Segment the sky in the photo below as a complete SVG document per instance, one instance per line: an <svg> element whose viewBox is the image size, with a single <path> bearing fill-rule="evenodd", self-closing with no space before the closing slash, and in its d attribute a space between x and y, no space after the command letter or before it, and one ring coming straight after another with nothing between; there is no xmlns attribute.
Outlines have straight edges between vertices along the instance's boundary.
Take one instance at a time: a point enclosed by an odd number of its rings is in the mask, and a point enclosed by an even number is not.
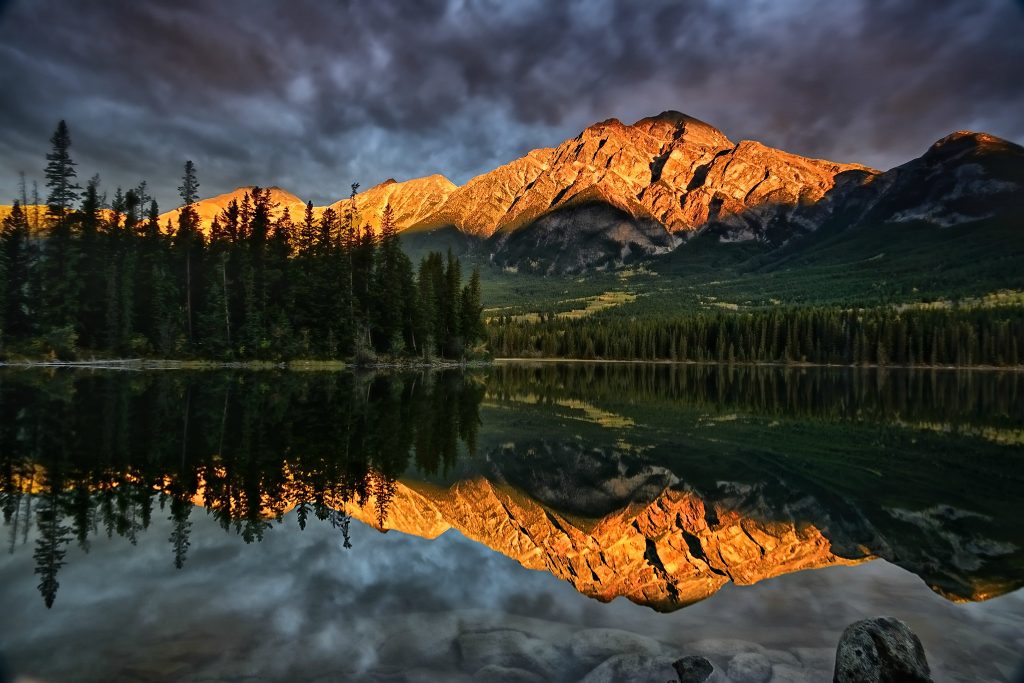
<svg viewBox="0 0 1024 683"><path fill-rule="evenodd" d="M795 153L888 168L921 154L932 142L957 129L979 130L1024 142L1024 0L848 0L843 2L611 0L410 0L406 1L270 0L0 0L0 204L17 197L19 171L40 182L51 135L59 119L67 119L81 182L99 172L108 191L146 179L164 210L174 207L183 162L195 160L204 197L245 185L281 186L319 205L345 196L352 181L368 186L441 172L458 184L539 147L554 146L595 122L614 117L628 123L673 108L717 126L733 140L754 139Z"/></svg>

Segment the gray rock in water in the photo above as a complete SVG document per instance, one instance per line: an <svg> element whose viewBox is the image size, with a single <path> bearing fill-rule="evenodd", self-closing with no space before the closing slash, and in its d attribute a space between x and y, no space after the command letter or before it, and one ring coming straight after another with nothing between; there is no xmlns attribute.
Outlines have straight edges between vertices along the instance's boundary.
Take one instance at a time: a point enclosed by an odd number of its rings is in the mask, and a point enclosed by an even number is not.
<svg viewBox="0 0 1024 683"><path fill-rule="evenodd" d="M687 656L673 662L673 667L676 671L681 683L704 683L710 679L714 671L714 667L708 659L702 656Z"/></svg>
<svg viewBox="0 0 1024 683"><path fill-rule="evenodd" d="M773 668L771 663L766 656L758 653L749 652L738 654L731 659L727 668L728 677L735 683L766 683L772 678Z"/></svg>
<svg viewBox="0 0 1024 683"><path fill-rule="evenodd" d="M921 641L905 623L892 617L877 617L853 623L842 634L837 650L834 677L834 683L933 683Z"/></svg>

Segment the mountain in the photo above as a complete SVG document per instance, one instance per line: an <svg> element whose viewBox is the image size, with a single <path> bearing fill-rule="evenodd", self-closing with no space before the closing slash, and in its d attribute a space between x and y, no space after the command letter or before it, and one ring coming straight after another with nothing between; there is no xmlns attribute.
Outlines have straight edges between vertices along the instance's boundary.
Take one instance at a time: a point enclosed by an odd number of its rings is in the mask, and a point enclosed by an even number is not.
<svg viewBox="0 0 1024 683"><path fill-rule="evenodd" d="M194 206L199 216L202 229L207 233L212 220L234 200L241 205L246 195L252 190L254 186L244 186L223 194L200 200ZM270 187L271 204L275 206L272 212L274 218L279 217L287 207L294 221L301 218L305 209L305 203L297 196L278 187ZM176 229L180 208L160 214L159 219L161 227L166 226L168 222Z"/></svg>
<svg viewBox="0 0 1024 683"><path fill-rule="evenodd" d="M457 188L452 182L442 175L437 174L401 182L390 179L356 195L355 206L360 223L369 225L375 233L379 232L381 217L385 207L389 203L394 211L396 224L402 228L408 228L422 221L426 217L437 211ZM346 198L330 205L341 217L345 216L350 207L351 200Z"/></svg>
<svg viewBox="0 0 1024 683"><path fill-rule="evenodd" d="M877 173L865 167L806 158L776 150L753 141L731 142L722 132L697 119L672 111L626 125L614 118L594 125L556 148L536 150L519 159L473 179L453 193L439 210L414 227L454 226L464 233L490 238L488 248L499 265L545 271L570 271L598 265L609 265L668 251L679 245L683 236L711 221L742 213L762 215L765 224L783 211L820 200L835 185L836 176L853 171L869 175Z"/></svg>
<svg viewBox="0 0 1024 683"><path fill-rule="evenodd" d="M597 123L556 147L538 149L458 186L440 174L398 182L390 179L355 196L359 222L377 230L385 204L391 203L411 253L450 246L486 254L496 266L545 274L609 268L671 252L686 252L695 235L701 245L749 243L785 261L797 252L850 229L930 225L937 230L1018 216L1024 208L1024 148L989 134L958 131L938 141L922 156L883 173L861 165L802 157L748 139L735 143L715 127L679 112L669 111L628 124L612 119ZM252 188L243 187L196 204L204 227L233 199L240 200ZM305 204L295 195L276 187L270 189L279 214L286 206L294 218L301 217ZM342 198L329 206L345 216L350 199ZM176 220L177 210L160 215L161 224Z"/></svg>
<svg viewBox="0 0 1024 683"><path fill-rule="evenodd" d="M487 241L482 247L498 265L542 272L575 271L591 267L606 267L670 251L700 227L741 215L744 222L755 220L764 228L782 214L821 200L844 174L877 175L877 171L862 166L805 158L750 141L732 142L720 130L685 114L671 111L627 125L614 118L593 125L555 148L538 149L457 187L441 174L399 182L390 179L354 197L360 221L377 230L384 206L389 202L395 210L398 227L411 233L452 234ZM238 199L249 187L198 203L204 225L233 198ZM294 217L302 210L300 199L277 189L273 201L290 208ZM350 200L346 198L329 205L344 216ZM161 217L162 222L177 215L173 212Z"/></svg>
<svg viewBox="0 0 1024 683"><path fill-rule="evenodd" d="M1006 216L1019 216L1024 210L1024 148L989 134L958 131L937 141L920 157L882 173L853 169L837 174L835 185L815 202L803 204L787 214L773 216L777 229L774 235L747 213L739 212L728 218L712 220L705 228L722 242L749 240L760 240L776 246L795 236L816 232L830 233L879 225L898 226L919 223L943 229Z"/></svg>

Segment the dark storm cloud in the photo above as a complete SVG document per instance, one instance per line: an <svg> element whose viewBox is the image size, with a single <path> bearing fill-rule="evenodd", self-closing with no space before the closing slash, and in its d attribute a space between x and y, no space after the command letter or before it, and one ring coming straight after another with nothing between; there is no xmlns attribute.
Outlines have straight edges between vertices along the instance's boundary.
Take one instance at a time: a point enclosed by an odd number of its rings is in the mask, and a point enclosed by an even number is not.
<svg viewBox="0 0 1024 683"><path fill-rule="evenodd" d="M388 177L407 178L441 171L458 183L539 146L555 145L593 122L613 116L629 121L672 108L705 119L735 139L752 138L799 153L887 167L919 154L934 140L957 128L981 129L1016 140L1024 139L1024 40L1024 8L1012 0L859 0L844 3L750 2L564 2L469 0L391 2L196 0L167 2L20 0L0 3L0 113L0 198L14 196L19 169L39 178L49 135L59 117L68 118L82 177L100 172L108 186L148 179L167 208L184 158L197 161L205 195L252 183L280 185L321 203L342 196L352 179L370 185Z"/></svg>

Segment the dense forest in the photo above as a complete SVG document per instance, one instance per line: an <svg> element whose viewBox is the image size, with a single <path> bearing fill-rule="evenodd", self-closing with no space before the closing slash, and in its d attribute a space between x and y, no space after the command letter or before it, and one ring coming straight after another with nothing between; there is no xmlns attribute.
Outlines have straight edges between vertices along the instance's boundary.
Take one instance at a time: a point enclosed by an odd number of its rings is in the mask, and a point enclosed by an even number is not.
<svg viewBox="0 0 1024 683"><path fill-rule="evenodd" d="M180 568L187 561L192 514L200 503L226 531L236 533L246 542L258 541L292 508L301 529L314 517L340 530L340 542L349 547L350 510L365 506L378 528L384 528L398 477L411 467L426 475L452 468L461 452L475 452L484 384L448 371L418 375L358 377L350 373L274 373L169 373L73 375L9 374L0 377L0 505L8 534L7 550L27 541L30 527L37 528L34 556L40 591L48 607L54 602L68 546L75 543L87 551L96 534L125 537L133 545L158 514L171 520L168 560Z"/></svg>
<svg viewBox="0 0 1024 683"><path fill-rule="evenodd" d="M269 190L252 189L241 203L233 200L209 226L202 226L195 207L199 185L194 164L187 161L179 190L182 201L176 224L159 225L157 202L148 196L145 182L124 192L120 187L108 203L96 175L81 189L69 150L71 139L63 120L53 135L46 170L46 216L33 220L22 196L4 220L0 236L0 354L68 359L88 353L226 359L351 358L370 361L379 355L462 358L483 339L479 273L474 271L465 285L458 258L430 252L416 270L400 246L392 209L386 206L378 236L351 209L341 216L330 207L316 216L309 202L303 216L292 217L286 209L275 218Z"/></svg>
<svg viewBox="0 0 1024 683"><path fill-rule="evenodd" d="M536 322L506 317L492 320L488 328L490 349L500 357L557 357L590 359L661 360L711 362L776 362L854 365L973 365L1018 366L1024 352L1024 307L1014 306L994 309L978 308L898 309L894 307L867 309L822 308L814 307L769 309L746 312L719 310L692 312L683 316L640 319L608 316L570 319L551 315Z"/></svg>

